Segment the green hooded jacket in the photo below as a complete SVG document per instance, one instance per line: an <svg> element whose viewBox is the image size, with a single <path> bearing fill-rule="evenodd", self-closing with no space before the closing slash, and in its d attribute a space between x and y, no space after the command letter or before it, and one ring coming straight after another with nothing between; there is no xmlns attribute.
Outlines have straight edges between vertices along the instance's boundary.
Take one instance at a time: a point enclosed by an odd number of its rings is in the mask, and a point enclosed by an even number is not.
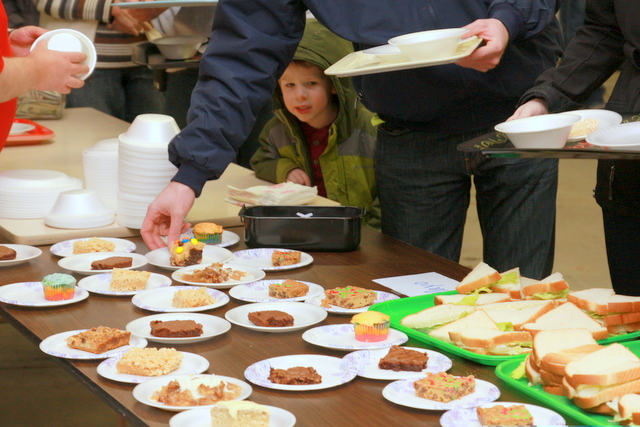
<svg viewBox="0 0 640 427"><path fill-rule="evenodd" d="M331 80L337 92L339 111L337 117L330 127L328 146L320 158L320 162L328 198L346 206L356 206L366 208L365 224L379 229L380 213L378 205L373 156L376 142L376 128L371 121L373 114L361 104L349 78L340 79L331 75ZM274 116L265 126L260 136L260 147L251 159L251 165L257 177L276 183L284 182L288 173L295 168L302 168L313 181L308 148L302 131L296 119L285 107L281 91L277 87L274 97ZM354 50L352 44L332 33L315 20L308 20L303 36L293 59L308 61L324 70Z"/></svg>

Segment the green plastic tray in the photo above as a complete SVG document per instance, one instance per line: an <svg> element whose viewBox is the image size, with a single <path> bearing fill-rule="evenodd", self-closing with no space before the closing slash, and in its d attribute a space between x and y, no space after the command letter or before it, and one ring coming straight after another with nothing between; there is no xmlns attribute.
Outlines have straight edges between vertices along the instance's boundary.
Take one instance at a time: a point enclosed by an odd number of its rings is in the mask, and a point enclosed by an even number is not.
<svg viewBox="0 0 640 427"><path fill-rule="evenodd" d="M506 361L515 360L520 360L527 355L498 356L478 354L434 338L429 335L401 325L400 320L406 316L435 305L434 298L438 295L448 295L457 294L456 290L440 293L397 299L384 302L371 306L370 310L382 312L390 316L391 320L391 327L405 333L410 337L436 348L481 364L491 366L496 366ZM620 342L632 340L640 336L640 331L632 333L618 336L614 336L603 340L597 342L604 345L616 342Z"/></svg>
<svg viewBox="0 0 640 427"><path fill-rule="evenodd" d="M513 360L502 363L496 367L496 375L504 381L510 386L532 397L547 406L587 426L615 426L619 424L612 423L613 417L611 416L589 413L584 411L573 404L571 400L565 397L553 395L543 391L541 385L529 386L528 381L526 377L518 380L512 378L510 375L520 364L521 360ZM640 341L620 343L628 348L635 354L640 356Z"/></svg>

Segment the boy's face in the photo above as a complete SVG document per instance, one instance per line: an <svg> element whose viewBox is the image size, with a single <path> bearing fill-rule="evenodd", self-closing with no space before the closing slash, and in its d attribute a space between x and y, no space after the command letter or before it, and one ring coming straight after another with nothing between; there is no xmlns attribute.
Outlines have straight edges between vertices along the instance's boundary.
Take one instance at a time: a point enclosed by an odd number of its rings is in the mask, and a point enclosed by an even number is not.
<svg viewBox="0 0 640 427"><path fill-rule="evenodd" d="M332 94L336 93L329 77L325 75L318 66L304 67L292 62L286 70L278 82L281 89L287 110L302 122L304 122L317 129L332 123L337 114L337 108L332 102Z"/></svg>

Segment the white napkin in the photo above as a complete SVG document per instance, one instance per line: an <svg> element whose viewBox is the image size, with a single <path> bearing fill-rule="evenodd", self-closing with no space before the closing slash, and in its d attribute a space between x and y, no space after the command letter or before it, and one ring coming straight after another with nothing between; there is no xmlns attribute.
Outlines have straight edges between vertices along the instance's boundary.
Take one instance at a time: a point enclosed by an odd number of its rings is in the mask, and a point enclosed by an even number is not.
<svg viewBox="0 0 640 427"><path fill-rule="evenodd" d="M301 205L310 203L317 195L317 187L310 187L289 182L283 183L271 186L256 186L245 189L239 189L230 185L228 186L229 194L228 202L241 205Z"/></svg>

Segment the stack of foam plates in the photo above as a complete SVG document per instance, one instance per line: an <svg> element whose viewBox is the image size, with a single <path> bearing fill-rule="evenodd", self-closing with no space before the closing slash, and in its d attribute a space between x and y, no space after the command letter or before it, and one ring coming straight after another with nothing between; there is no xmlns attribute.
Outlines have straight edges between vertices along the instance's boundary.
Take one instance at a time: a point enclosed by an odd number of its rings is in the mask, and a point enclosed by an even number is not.
<svg viewBox="0 0 640 427"><path fill-rule="evenodd" d="M118 181L117 204L117 221L120 225L131 228L140 229L146 213L148 206L155 198L169 183L171 179L176 173L178 169L168 161L168 143L180 131L173 117L156 114L144 114L136 117L129 129L118 137Z"/></svg>
<svg viewBox="0 0 640 427"><path fill-rule="evenodd" d="M94 190L103 204L110 209L115 211L117 206L118 154L118 138L112 138L100 141L83 151L83 160L85 183L85 187L90 190Z"/></svg>
<svg viewBox="0 0 640 427"><path fill-rule="evenodd" d="M50 211L61 192L82 188L82 183L80 179L70 177L63 173L58 171L30 169L0 171L0 217L14 219L35 219L42 218Z"/></svg>

